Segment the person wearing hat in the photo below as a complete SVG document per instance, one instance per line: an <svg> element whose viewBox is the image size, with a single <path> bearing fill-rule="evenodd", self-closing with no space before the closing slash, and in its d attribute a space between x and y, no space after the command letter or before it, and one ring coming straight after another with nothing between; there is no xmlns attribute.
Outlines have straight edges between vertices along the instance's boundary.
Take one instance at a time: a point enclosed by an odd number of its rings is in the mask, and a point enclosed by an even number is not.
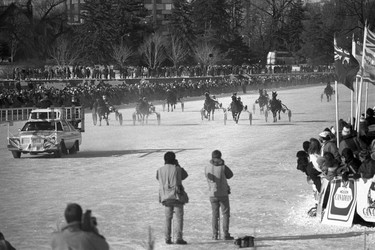
<svg viewBox="0 0 375 250"><path fill-rule="evenodd" d="M176 244L184 245L188 243L183 239L183 223L184 207L185 203L179 200L176 193L177 187L182 186L182 180L186 179L188 176L187 172L180 166L177 160L174 152L169 151L164 154L164 166L157 170L156 178L159 182L159 202L165 206L165 240L166 244L172 244L171 236L172 230L172 220L174 212L175 212L177 224L176 231L177 229L177 237Z"/></svg>
<svg viewBox="0 0 375 250"><path fill-rule="evenodd" d="M319 134L319 139L321 142L321 156L323 156L325 152L329 152L333 154L335 159L339 162L341 162L341 158L334 136L331 131L330 132L329 127Z"/></svg>
<svg viewBox="0 0 375 250"><path fill-rule="evenodd" d="M342 134L342 138L339 145L339 154L342 155L344 149L346 148L350 148L354 154L355 157L359 159L359 153L367 147L365 143L359 138L356 135L353 131L351 125L347 123L344 123L343 126L341 133Z"/></svg>
<svg viewBox="0 0 375 250"><path fill-rule="evenodd" d="M224 240L233 240L234 238L230 235L229 231L230 211L230 205L229 200L230 188L228 184L227 179L233 178L233 173L229 167L225 165L221 152L218 150L214 150L212 153L212 159L210 160L210 164L206 165L205 172L206 179L208 183L209 195L212 211L212 231L213 233L212 238L216 240L218 239L218 235L220 231L218 224L220 217L220 207L222 212L223 220L222 227L224 235Z"/></svg>

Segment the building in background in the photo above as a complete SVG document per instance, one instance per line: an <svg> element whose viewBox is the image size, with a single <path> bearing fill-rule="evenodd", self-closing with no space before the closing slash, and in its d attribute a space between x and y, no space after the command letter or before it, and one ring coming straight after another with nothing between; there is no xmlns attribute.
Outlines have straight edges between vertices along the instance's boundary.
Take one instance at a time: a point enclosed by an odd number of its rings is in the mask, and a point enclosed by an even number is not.
<svg viewBox="0 0 375 250"><path fill-rule="evenodd" d="M83 6L85 2L85 0L66 0L65 4L66 6L67 16L67 20L68 24L73 25L78 25L83 23L84 22L83 18L84 10Z"/></svg>
<svg viewBox="0 0 375 250"><path fill-rule="evenodd" d="M172 0L144 0L144 6L148 11L149 12L148 17L151 18L152 22L154 25L154 29L158 29L165 33L167 32L167 27L170 21L170 19L172 12L173 7Z"/></svg>
<svg viewBox="0 0 375 250"><path fill-rule="evenodd" d="M170 21L170 15L171 17L173 7L172 0L140 0L140 2L143 2L144 6L148 11L147 17L145 21L153 23L155 29L161 29L163 32L167 30L167 26ZM83 23L84 6L85 0L67 0L65 1L68 19L68 24L74 25L78 25Z"/></svg>

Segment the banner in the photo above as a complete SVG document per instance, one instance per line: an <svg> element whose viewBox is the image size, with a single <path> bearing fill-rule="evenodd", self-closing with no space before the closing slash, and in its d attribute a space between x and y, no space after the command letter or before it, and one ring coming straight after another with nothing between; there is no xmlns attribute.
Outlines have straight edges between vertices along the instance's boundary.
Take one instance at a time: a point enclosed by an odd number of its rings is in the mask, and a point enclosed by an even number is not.
<svg viewBox="0 0 375 250"><path fill-rule="evenodd" d="M322 222L323 224L336 225L350 227L352 226L355 210L357 203L357 186L354 180L345 181L339 180L332 180L330 183L329 197L326 209L324 213Z"/></svg>
<svg viewBox="0 0 375 250"><path fill-rule="evenodd" d="M365 183L362 178L357 181L358 198L357 196L357 212L365 221L370 222L375 222L375 179L368 179Z"/></svg>

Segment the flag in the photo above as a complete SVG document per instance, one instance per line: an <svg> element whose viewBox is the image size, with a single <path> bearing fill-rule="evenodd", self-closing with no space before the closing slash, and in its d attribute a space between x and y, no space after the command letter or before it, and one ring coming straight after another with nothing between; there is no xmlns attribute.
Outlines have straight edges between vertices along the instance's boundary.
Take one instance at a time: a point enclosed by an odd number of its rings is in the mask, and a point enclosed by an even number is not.
<svg viewBox="0 0 375 250"><path fill-rule="evenodd" d="M337 81L340 82L346 86L353 91L354 91L353 84L354 81L357 73L359 69L359 64L358 62L351 53L337 46L336 41L335 39L334 41L334 52L335 70Z"/></svg>
<svg viewBox="0 0 375 250"><path fill-rule="evenodd" d="M372 32L366 28L367 30L366 42L365 51L364 61L363 70L363 80L366 80L375 84L375 33Z"/></svg>

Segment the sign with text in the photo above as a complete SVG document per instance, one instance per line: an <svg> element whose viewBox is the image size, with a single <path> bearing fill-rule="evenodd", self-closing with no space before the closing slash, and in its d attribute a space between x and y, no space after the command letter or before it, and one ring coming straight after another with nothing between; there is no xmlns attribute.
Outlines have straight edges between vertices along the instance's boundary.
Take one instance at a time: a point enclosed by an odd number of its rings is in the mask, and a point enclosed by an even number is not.
<svg viewBox="0 0 375 250"><path fill-rule="evenodd" d="M375 222L375 179L373 178L365 180L361 179L360 178L357 182L358 197L357 198L357 212L365 221L370 222Z"/></svg>
<svg viewBox="0 0 375 250"><path fill-rule="evenodd" d="M353 219L357 202L357 186L355 180L342 181L344 180L332 180L330 184L330 190L329 197L326 209L324 213L322 223L327 224L333 225L337 225L351 227L353 222Z"/></svg>

